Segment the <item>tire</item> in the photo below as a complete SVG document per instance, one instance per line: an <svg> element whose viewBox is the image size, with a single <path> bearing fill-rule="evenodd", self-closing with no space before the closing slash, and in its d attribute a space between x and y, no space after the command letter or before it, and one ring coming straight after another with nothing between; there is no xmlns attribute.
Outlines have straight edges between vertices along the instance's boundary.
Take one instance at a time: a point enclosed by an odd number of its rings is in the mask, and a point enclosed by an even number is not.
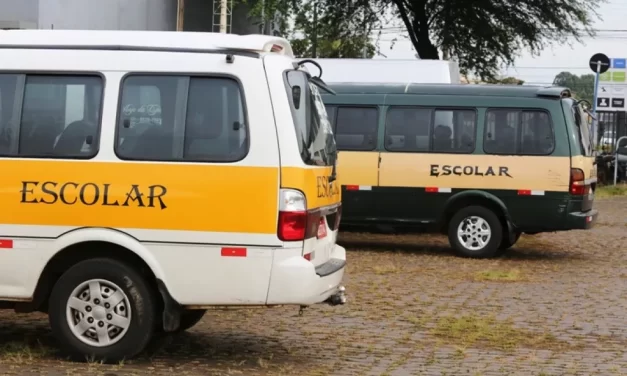
<svg viewBox="0 0 627 376"><path fill-rule="evenodd" d="M49 319L52 331L62 350L76 360L91 360L112 363L131 358L143 351L153 335L156 317L155 298L152 290L142 276L130 266L116 260L105 258L98 258L83 261L69 268L59 279L54 286L49 299ZM81 334L75 334L70 323L78 323L75 327L80 325ZM105 332L101 328L109 328Z"/></svg>
<svg viewBox="0 0 627 376"><path fill-rule="evenodd" d="M449 222L448 231L449 240L450 244L457 253L465 257L480 258L489 258L495 256L502 241L503 235L502 224L494 212L482 206L469 206L461 209L455 213ZM474 225L479 225L479 228L468 228L467 220L472 220ZM466 247L465 242L472 239L481 240L484 244L478 241L473 242ZM467 231L467 235L463 234L458 236L458 230ZM485 236L477 233L483 229Z"/></svg>
<svg viewBox="0 0 627 376"><path fill-rule="evenodd" d="M189 329L196 325L203 317L207 310L184 310L181 314L180 320L180 324L179 328L174 333L180 333Z"/></svg>

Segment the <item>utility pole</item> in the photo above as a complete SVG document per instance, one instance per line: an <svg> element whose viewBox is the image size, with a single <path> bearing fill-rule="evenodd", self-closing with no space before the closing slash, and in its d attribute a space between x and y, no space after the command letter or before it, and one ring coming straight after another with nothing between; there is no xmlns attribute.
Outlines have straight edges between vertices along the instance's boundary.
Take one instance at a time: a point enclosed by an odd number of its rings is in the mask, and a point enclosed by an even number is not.
<svg viewBox="0 0 627 376"><path fill-rule="evenodd" d="M221 1L220 12L220 33L227 33L227 12L228 0L219 0Z"/></svg>
<svg viewBox="0 0 627 376"><path fill-rule="evenodd" d="M314 27L312 39L312 52L313 58L317 58L317 54L318 34L318 30L317 26L318 21L317 6L318 1L316 0L313 7L314 11L313 21Z"/></svg>
<svg viewBox="0 0 627 376"><path fill-rule="evenodd" d="M183 31L184 27L184 6L185 0L178 0L177 3L177 13L176 30L179 31Z"/></svg>

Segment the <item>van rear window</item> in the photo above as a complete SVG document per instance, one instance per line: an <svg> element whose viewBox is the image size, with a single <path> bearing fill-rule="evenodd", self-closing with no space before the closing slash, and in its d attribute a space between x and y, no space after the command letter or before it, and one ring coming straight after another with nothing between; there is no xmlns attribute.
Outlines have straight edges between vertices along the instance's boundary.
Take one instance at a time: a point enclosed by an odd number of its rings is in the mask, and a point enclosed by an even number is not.
<svg viewBox="0 0 627 376"><path fill-rule="evenodd" d="M295 70L285 72L285 84L297 137L300 153L304 162L311 165L332 166L336 158L337 148L332 128L327 116L326 110L317 86L309 81L309 76L305 71Z"/></svg>

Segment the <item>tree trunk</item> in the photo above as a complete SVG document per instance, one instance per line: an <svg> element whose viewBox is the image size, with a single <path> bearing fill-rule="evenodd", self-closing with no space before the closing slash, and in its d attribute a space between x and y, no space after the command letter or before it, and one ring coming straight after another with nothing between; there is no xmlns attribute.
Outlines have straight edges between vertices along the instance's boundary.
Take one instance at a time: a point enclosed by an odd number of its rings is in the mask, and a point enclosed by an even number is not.
<svg viewBox="0 0 627 376"><path fill-rule="evenodd" d="M430 40L428 19L426 5L426 0L414 2L415 6L412 12L414 17L412 25L417 35L417 42L414 46L421 59L428 60L440 60L438 49Z"/></svg>
<svg viewBox="0 0 627 376"><path fill-rule="evenodd" d="M420 59L429 60L439 60L439 55L437 47L430 41L428 18L426 12L426 0L414 0L407 8L404 1L400 0L392 0L397 7L402 20L409 34L410 39Z"/></svg>

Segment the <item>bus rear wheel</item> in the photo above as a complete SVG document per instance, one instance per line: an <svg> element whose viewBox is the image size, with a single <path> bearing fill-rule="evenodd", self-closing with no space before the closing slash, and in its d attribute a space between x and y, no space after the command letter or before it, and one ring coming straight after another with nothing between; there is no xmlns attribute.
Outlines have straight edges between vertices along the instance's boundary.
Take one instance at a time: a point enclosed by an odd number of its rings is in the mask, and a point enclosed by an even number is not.
<svg viewBox="0 0 627 376"><path fill-rule="evenodd" d="M80 262L68 269L55 284L49 299L49 319L53 334L59 342L65 352L73 358L79 360L91 359L111 363L131 358L143 351L153 334L155 315L155 300L150 286L138 272L128 265L117 260L106 258L97 258Z"/></svg>
<svg viewBox="0 0 627 376"><path fill-rule="evenodd" d="M466 257L479 258L489 258L495 256L501 244L503 236L502 224L495 213L489 209L482 206L469 206L461 209L453 215L449 223L448 230L449 241L454 250L459 254Z"/></svg>

